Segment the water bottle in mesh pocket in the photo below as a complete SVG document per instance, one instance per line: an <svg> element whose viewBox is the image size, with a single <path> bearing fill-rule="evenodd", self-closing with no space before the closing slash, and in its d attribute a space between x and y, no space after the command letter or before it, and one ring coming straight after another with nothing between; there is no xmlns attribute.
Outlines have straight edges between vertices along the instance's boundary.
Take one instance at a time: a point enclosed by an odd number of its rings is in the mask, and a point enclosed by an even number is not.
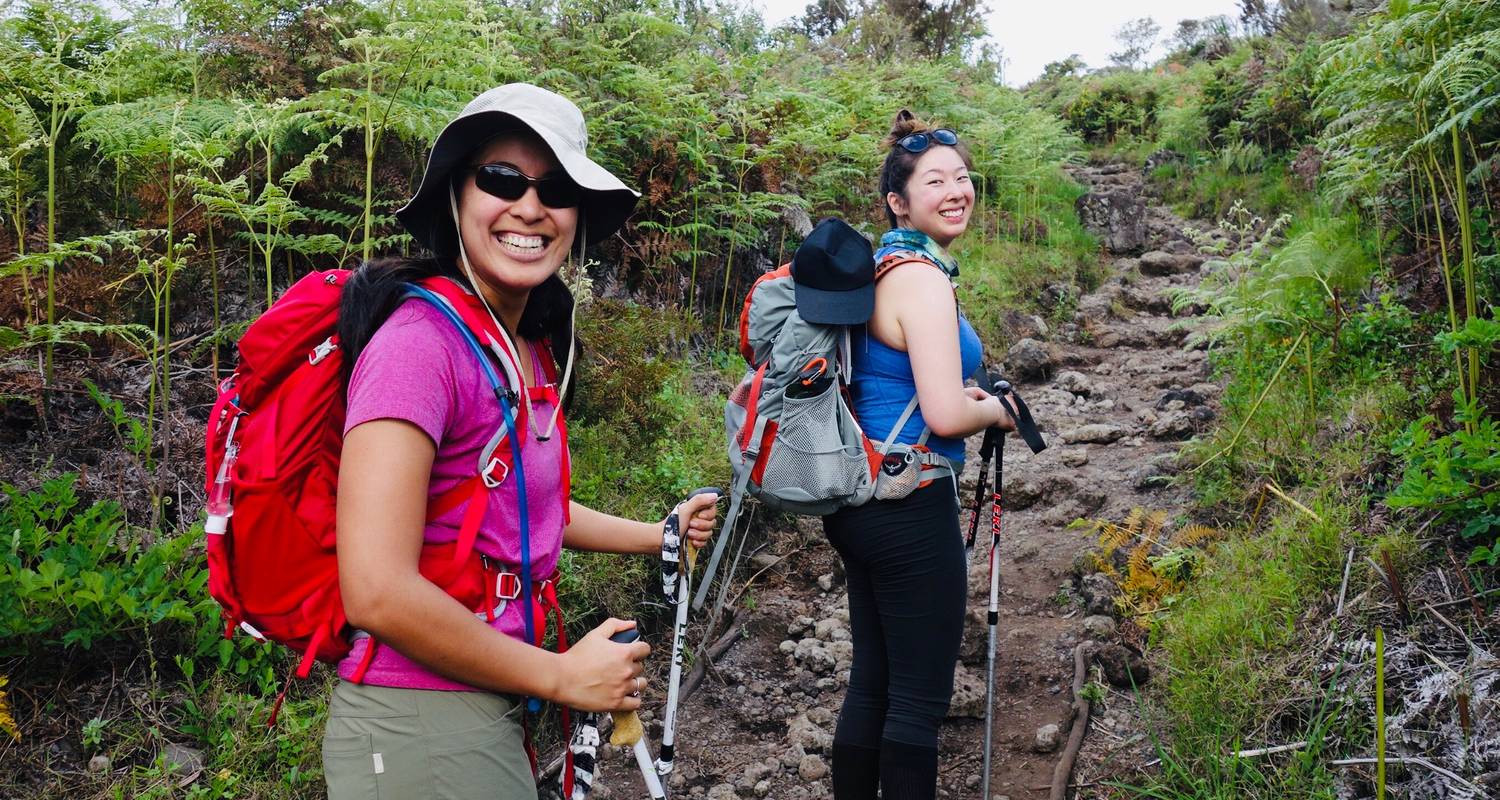
<svg viewBox="0 0 1500 800"><path fill-rule="evenodd" d="M762 494L769 494L780 499L801 502L849 497L869 478L869 463L862 445L862 434L844 403L837 382L829 382L821 393L798 397L795 392L784 393L781 417L760 483Z"/></svg>
<svg viewBox="0 0 1500 800"><path fill-rule="evenodd" d="M892 500L904 498L916 489L922 478L922 465L916 451L909 446L897 444L892 446L890 450L883 458L880 471L877 477L874 497L878 500Z"/></svg>

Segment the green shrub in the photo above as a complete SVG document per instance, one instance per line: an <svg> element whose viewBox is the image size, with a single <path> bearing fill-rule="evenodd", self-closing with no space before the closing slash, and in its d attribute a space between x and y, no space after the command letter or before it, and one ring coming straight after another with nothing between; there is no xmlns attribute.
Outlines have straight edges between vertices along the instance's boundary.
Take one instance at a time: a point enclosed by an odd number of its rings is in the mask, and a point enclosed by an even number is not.
<svg viewBox="0 0 1500 800"><path fill-rule="evenodd" d="M1113 142L1121 134L1142 135L1153 129L1156 123L1157 107L1161 97L1157 82L1150 76L1132 72L1118 72L1085 80L1076 96L1064 104L1061 113L1072 129L1087 141L1095 143Z"/></svg>
<svg viewBox="0 0 1500 800"><path fill-rule="evenodd" d="M1462 392L1455 392L1456 422L1465 427L1446 435L1434 436L1435 418L1425 416L1413 422L1395 443L1392 453L1405 462L1402 482L1386 499L1387 505L1396 508L1416 508L1437 512L1439 520L1458 526L1460 535L1474 544L1469 563L1483 563L1493 566L1500 562L1500 427L1476 402L1466 401Z"/></svg>
<svg viewBox="0 0 1500 800"><path fill-rule="evenodd" d="M0 531L8 532L0 552L0 629L8 633L0 643L0 655L19 655L38 645L88 649L97 643L138 638L150 627L191 629L197 622L195 599L205 597L206 571L199 560L187 556L192 540L189 536L142 541L146 532L126 527L120 506L107 500L83 507L75 490L76 474L50 479L33 492L23 492L10 485L0 486L6 500L0 511Z"/></svg>

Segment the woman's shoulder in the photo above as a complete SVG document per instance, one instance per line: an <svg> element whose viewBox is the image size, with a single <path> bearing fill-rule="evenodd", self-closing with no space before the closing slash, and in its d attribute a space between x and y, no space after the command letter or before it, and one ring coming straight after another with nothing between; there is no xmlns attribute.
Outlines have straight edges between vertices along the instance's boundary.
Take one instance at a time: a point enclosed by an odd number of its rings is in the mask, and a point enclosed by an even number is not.
<svg viewBox="0 0 1500 800"><path fill-rule="evenodd" d="M952 283L940 268L926 260L914 258L909 260L888 263L884 271L877 274L877 298L887 302L898 302L903 305L914 305L928 307L935 303L941 306L952 306L954 302Z"/></svg>
<svg viewBox="0 0 1500 800"><path fill-rule="evenodd" d="M413 298L400 303L374 333L359 356L355 373L415 370L424 372L453 373L455 365L463 359L472 359L462 334L446 316L428 302Z"/></svg>
<svg viewBox="0 0 1500 800"><path fill-rule="evenodd" d="M385 347L408 347L431 350L434 346L445 350L452 346L464 346L462 333L457 330L453 322L431 303L417 298L408 298L397 306L372 337L370 346L375 346L378 341Z"/></svg>

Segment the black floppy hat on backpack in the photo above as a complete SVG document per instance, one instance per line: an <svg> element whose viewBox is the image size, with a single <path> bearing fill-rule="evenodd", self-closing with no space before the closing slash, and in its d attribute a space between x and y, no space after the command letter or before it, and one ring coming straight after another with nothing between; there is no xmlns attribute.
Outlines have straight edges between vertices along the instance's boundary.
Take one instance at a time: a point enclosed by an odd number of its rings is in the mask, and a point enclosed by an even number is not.
<svg viewBox="0 0 1500 800"><path fill-rule="evenodd" d="M819 324L854 325L867 322L873 312L875 297L875 269L872 246L867 238L842 220L830 217L819 222L796 252L789 267L795 283L795 300L798 313L806 321Z"/></svg>

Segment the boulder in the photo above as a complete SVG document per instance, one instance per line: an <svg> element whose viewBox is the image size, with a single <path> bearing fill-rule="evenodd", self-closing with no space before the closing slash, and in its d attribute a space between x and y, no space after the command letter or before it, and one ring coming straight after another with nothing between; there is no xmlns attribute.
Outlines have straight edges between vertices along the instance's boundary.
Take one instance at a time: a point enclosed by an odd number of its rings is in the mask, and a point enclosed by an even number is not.
<svg viewBox="0 0 1500 800"><path fill-rule="evenodd" d="M1080 582L1079 593L1080 597L1084 602L1087 612L1092 615L1096 614L1109 615L1115 608L1115 599L1121 594L1118 586L1105 574L1096 572L1084 576Z"/></svg>
<svg viewBox="0 0 1500 800"><path fill-rule="evenodd" d="M816 639L808 638L799 642L795 648L793 655L796 661L815 675L826 675L831 673L836 665L836 660L826 647Z"/></svg>
<svg viewBox="0 0 1500 800"><path fill-rule="evenodd" d="M166 743L161 752L164 761L177 771L185 774L189 774L202 770L204 765L204 756L202 750L174 743Z"/></svg>
<svg viewBox="0 0 1500 800"><path fill-rule="evenodd" d="M1167 454L1152 459L1131 469L1127 473L1126 478L1137 492L1143 492L1163 487L1169 484L1172 476L1176 474L1175 455Z"/></svg>
<svg viewBox="0 0 1500 800"><path fill-rule="evenodd" d="M1181 162L1184 158L1182 154L1169 149L1163 149L1152 153L1144 160L1144 170L1149 173L1162 166L1169 164Z"/></svg>
<svg viewBox="0 0 1500 800"><path fill-rule="evenodd" d="M807 713L798 715L789 721L787 740L791 746L804 752L825 752L831 747L832 739L832 734L809 719Z"/></svg>
<svg viewBox="0 0 1500 800"><path fill-rule="evenodd" d="M1176 254L1157 250L1144 253L1139 260L1139 268L1142 274L1154 276L1167 276L1197 271L1203 262L1203 258L1195 254Z"/></svg>
<svg viewBox="0 0 1500 800"><path fill-rule="evenodd" d="M1087 616L1081 623L1086 633L1094 638L1103 639L1113 636L1116 630L1116 623L1112 617L1100 614Z"/></svg>
<svg viewBox="0 0 1500 800"><path fill-rule="evenodd" d="M1061 388L1075 395L1087 397L1093 393L1093 386L1090 380L1080 372L1070 370L1059 373L1055 379L1056 384Z"/></svg>
<svg viewBox="0 0 1500 800"><path fill-rule="evenodd" d="M1098 423L1083 426L1065 431L1061 435L1064 443L1069 444L1087 443L1102 444L1111 444L1122 438L1128 433L1127 429L1119 425L1104 423Z"/></svg>
<svg viewBox="0 0 1500 800"><path fill-rule="evenodd" d="M1045 346L1032 338L1024 338L1013 344L1007 353L1004 363L1007 377L1016 380L1025 381L1044 378L1048 375L1054 365L1055 359Z"/></svg>
<svg viewBox="0 0 1500 800"><path fill-rule="evenodd" d="M1196 429L1195 422L1191 415L1180 410L1164 412L1148 429L1148 433L1154 438L1160 440L1179 441L1191 438Z"/></svg>
<svg viewBox="0 0 1500 800"><path fill-rule="evenodd" d="M798 775L802 780L810 782L822 779L829 774L829 767L822 757L812 754L808 754L799 762Z"/></svg>
<svg viewBox="0 0 1500 800"><path fill-rule="evenodd" d="M962 718L983 719L985 715L986 686L983 678L968 669L960 662L955 665L953 695L947 714L948 718Z"/></svg>
<svg viewBox="0 0 1500 800"><path fill-rule="evenodd" d="M1004 321L1005 325L1012 336L1039 339L1046 338L1050 332L1049 326L1041 317L1013 310L1005 312Z"/></svg>
<svg viewBox="0 0 1500 800"><path fill-rule="evenodd" d="M1193 389L1185 389L1178 387L1174 387L1163 394L1155 404L1155 408L1159 410L1166 409L1169 403L1176 401L1182 402L1184 408L1202 405L1205 398L1198 392Z"/></svg>
<svg viewBox="0 0 1500 800"><path fill-rule="evenodd" d="M1084 466L1089 463L1089 456L1086 448L1069 448L1061 451L1059 458L1062 464L1066 466L1075 468Z"/></svg>
<svg viewBox="0 0 1500 800"><path fill-rule="evenodd" d="M789 230L795 234L797 238L804 239L810 234L814 226L807 211L796 205L788 204L782 207L781 218Z"/></svg>
<svg viewBox="0 0 1500 800"><path fill-rule="evenodd" d="M1032 749L1038 753L1051 753L1058 749L1062 740L1062 727L1055 723L1050 723L1040 727L1036 731Z"/></svg>
<svg viewBox="0 0 1500 800"><path fill-rule="evenodd" d="M1144 685L1149 681L1150 675L1149 665L1140 655L1121 645L1116 644L1101 648L1095 655L1095 659L1100 665L1107 681L1115 687L1127 689Z"/></svg>
<svg viewBox="0 0 1500 800"><path fill-rule="evenodd" d="M1028 476L1014 473L1004 476L1003 494L1006 510L1019 510L1027 508L1035 504L1045 496L1047 489L1040 481Z"/></svg>
<svg viewBox="0 0 1500 800"><path fill-rule="evenodd" d="M1075 209L1084 227L1091 233L1099 237L1106 248L1116 254L1128 254L1139 253L1145 246L1148 233L1146 223L1146 205L1139 193L1123 188L1107 188L1081 196L1075 203Z"/></svg>

